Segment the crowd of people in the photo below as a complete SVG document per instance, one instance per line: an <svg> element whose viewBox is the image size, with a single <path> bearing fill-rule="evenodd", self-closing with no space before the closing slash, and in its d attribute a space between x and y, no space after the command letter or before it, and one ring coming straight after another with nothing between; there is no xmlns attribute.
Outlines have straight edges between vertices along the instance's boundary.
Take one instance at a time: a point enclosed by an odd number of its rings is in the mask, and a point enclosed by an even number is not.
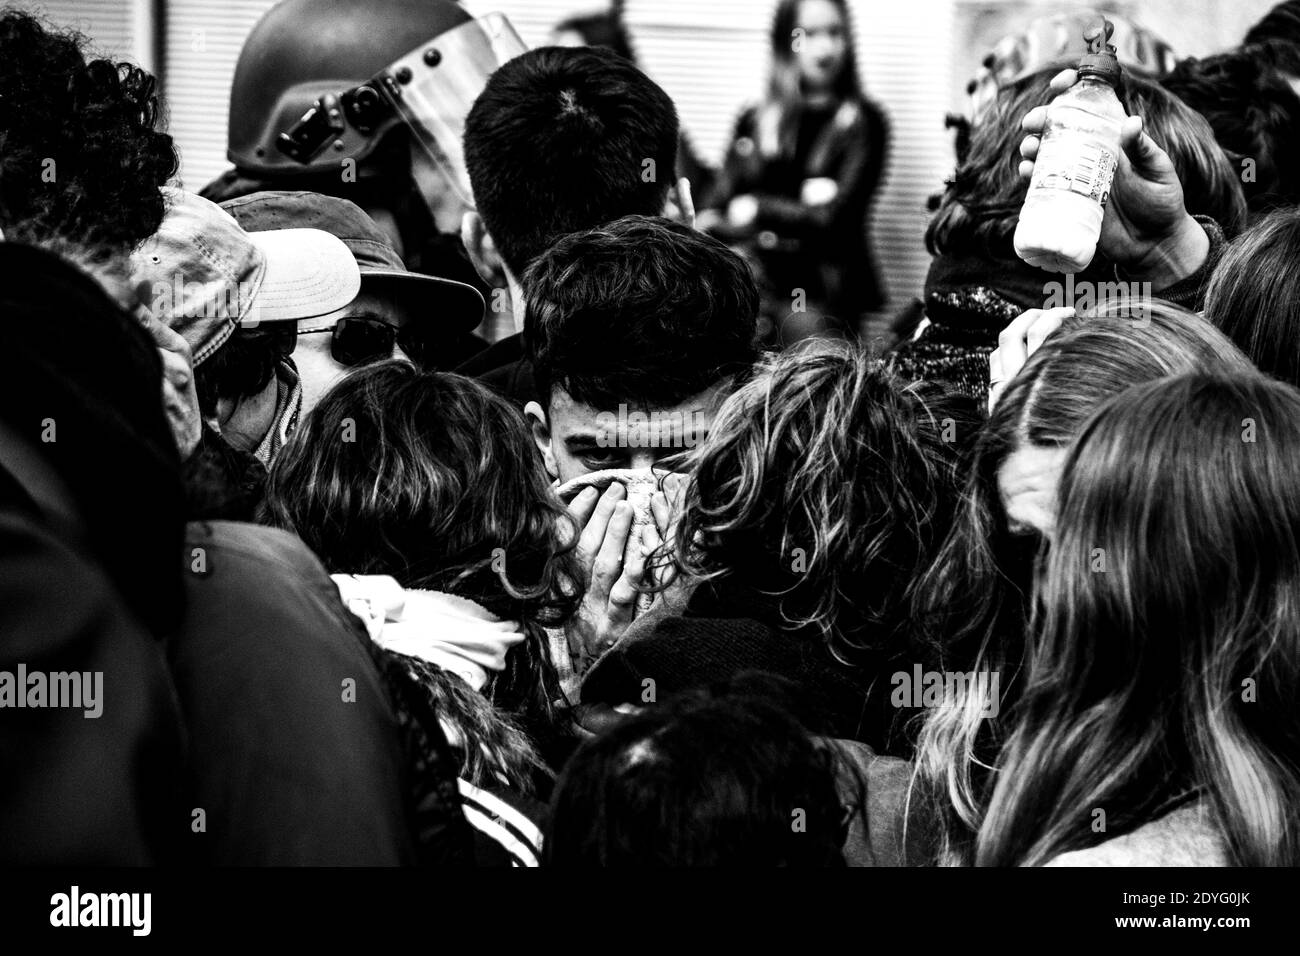
<svg viewBox="0 0 1300 956"><path fill-rule="evenodd" d="M1282 2L1233 50L1182 60L1144 31L1119 93L1129 116L1094 264L1067 281L1018 260L1011 243L1052 97L1073 84L1078 49L1013 42L986 60L926 237L933 257L923 299L899 311L888 341L862 341L860 318L886 301L865 226L889 145L885 111L863 93L845 0L780 0L772 28L772 79L762 101L742 114L720 170L696 157L670 96L638 67L618 18L576 18L558 26L554 45L509 52L452 0L363 4L283 0L250 36L232 91L231 170L199 192L183 188L155 79L137 66L92 57L86 39L17 11L0 12L0 803L0 859L20 864L568 866L1300 865L1300 164L1300 2ZM478 40L496 56L460 116L420 117L430 87ZM319 62L288 52L310 23Z"/></svg>

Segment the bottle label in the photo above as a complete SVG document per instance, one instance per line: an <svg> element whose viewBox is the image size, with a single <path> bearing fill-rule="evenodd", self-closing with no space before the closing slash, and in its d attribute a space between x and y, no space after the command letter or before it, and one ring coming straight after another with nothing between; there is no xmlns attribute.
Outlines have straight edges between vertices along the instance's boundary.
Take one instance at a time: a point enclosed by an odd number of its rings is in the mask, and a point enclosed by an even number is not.
<svg viewBox="0 0 1300 956"><path fill-rule="evenodd" d="M1048 136L1041 143L1030 187L1031 192L1038 190L1066 190L1088 197L1105 207L1117 160L1115 152L1096 142L1072 134Z"/></svg>

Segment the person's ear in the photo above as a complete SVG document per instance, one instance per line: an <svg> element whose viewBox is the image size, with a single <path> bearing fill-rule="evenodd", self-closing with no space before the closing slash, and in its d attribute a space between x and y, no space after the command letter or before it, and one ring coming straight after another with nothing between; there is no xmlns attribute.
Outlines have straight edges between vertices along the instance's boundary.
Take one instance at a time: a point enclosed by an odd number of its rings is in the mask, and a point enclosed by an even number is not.
<svg viewBox="0 0 1300 956"><path fill-rule="evenodd" d="M537 401L529 401L524 408L524 413L529 423L534 441L541 453L547 472L553 480L559 477L558 463L554 453L551 433L545 411Z"/></svg>
<svg viewBox="0 0 1300 956"><path fill-rule="evenodd" d="M468 211L462 216L461 227L461 239L468 255L477 272L492 288L505 288L508 284L505 266L478 212Z"/></svg>
<svg viewBox="0 0 1300 956"><path fill-rule="evenodd" d="M692 228L696 227L696 215L690 181L687 177L680 177L670 189L666 198L663 213L663 217L675 220Z"/></svg>

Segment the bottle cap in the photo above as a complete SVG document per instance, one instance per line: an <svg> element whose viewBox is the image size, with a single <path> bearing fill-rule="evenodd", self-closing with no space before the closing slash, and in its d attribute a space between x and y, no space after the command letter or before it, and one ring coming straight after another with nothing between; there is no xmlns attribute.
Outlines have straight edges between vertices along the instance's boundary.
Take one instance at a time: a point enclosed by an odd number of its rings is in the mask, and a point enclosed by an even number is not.
<svg viewBox="0 0 1300 956"><path fill-rule="evenodd" d="M1079 60L1078 69L1080 77L1095 76L1105 80L1114 85L1119 81L1121 70L1116 54L1116 47L1109 42L1114 30L1113 23L1103 17L1101 22L1085 30L1084 39L1087 44L1088 52Z"/></svg>

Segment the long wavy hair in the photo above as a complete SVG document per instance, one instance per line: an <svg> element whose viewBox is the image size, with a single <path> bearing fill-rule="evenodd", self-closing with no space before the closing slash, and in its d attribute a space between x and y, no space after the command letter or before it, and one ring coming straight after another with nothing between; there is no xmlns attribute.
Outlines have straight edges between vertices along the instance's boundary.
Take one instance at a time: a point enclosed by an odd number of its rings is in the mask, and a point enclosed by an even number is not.
<svg viewBox="0 0 1300 956"><path fill-rule="evenodd" d="M341 380L306 417L279 457L269 479L261 520L296 532L334 572L392 575L403 587L443 591L474 600L502 619L520 621L528 637L507 654L507 667L485 690L488 699L534 728L555 729L554 703L561 695L544 627L563 625L580 601L584 582L574 551L578 534L567 512L553 495L540 456L517 409L476 382L450 373L424 372L401 360L368 365ZM452 706L469 698L435 686L441 703L462 714L467 739L488 718Z"/></svg>
<svg viewBox="0 0 1300 956"><path fill-rule="evenodd" d="M1132 385L1187 372L1254 373L1253 366L1226 337L1200 316L1156 299L1143 321L1112 307L1066 319L1032 356L1007 387L978 436L957 515L932 564L913 588L916 641L943 670L999 674L998 684L975 682L924 713L917 737L913 801L938 821L937 859L946 863L970 863L973 837L982 821L988 797L989 769L1003 741L1002 723L987 716L995 703L1001 713L1016 699L1018 674L1024 659L1024 633L1030 614L1033 570L1045 543L1037 536L1013 535L999 493L998 474L1009 456L1023 448L1067 448L1092 413L1110 397ZM996 685L1000 701L988 701L983 692Z"/></svg>
<svg viewBox="0 0 1300 956"><path fill-rule="evenodd" d="M1300 353L1295 346L1300 339L1300 275L1294 267L1300 256L1300 210L1289 208L1272 212L1231 243L1213 272L1206 292L1205 315L1224 331L1263 371L1293 385L1300 385Z"/></svg>
<svg viewBox="0 0 1300 956"><path fill-rule="evenodd" d="M938 210L926 230L926 244L932 254L973 255L1013 258L1012 240L1029 183L1018 175L1019 144L1024 135L1020 121L1027 112L1050 101L1050 79L1072 62L1062 61L1033 72L1001 89L984 119L972 128L968 152L944 190ZM1205 119L1152 80L1128 73L1119 94L1127 113L1144 117L1144 129L1169 155L1182 183L1188 211L1214 218L1230 238L1245 226L1247 211L1241 182Z"/></svg>
<svg viewBox="0 0 1300 956"><path fill-rule="evenodd" d="M1300 544L1300 392L1259 375L1225 376L1187 375L1131 389L1111 401L1087 424L1067 459L1060 485L1059 520L1036 586L1040 609L1032 625L1021 697L975 848L978 865L1037 865L1150 822L1169 801L1193 794L1210 810L1232 864L1252 866L1300 864L1300 722L1293 699L1300 679ZM1106 808L1105 834L1093 832L1095 808Z"/></svg>
<svg viewBox="0 0 1300 956"><path fill-rule="evenodd" d="M670 555L674 571L699 580L731 578L771 600L782 625L817 633L833 655L846 664L858 664L888 648L904 629L908 611L908 590L930 560L953 511L957 493L961 438L976 427L931 386L900 380L858 346L818 339L764 359L750 380L724 402L704 443L685 466L690 475L672 540L683 544Z"/></svg>

